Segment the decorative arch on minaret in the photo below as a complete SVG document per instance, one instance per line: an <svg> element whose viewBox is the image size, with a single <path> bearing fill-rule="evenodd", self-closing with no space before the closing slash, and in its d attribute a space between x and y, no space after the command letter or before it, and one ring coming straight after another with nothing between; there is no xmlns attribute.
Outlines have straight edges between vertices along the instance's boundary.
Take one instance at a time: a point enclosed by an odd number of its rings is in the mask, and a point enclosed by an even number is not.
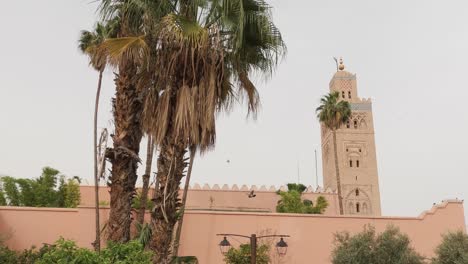
<svg viewBox="0 0 468 264"><path fill-rule="evenodd" d="M370 214L372 213L371 208L371 204L370 197L367 193L366 191L359 187L356 187L350 190L349 190L347 194L345 199L346 211L347 214L360 214L365 215Z"/></svg>

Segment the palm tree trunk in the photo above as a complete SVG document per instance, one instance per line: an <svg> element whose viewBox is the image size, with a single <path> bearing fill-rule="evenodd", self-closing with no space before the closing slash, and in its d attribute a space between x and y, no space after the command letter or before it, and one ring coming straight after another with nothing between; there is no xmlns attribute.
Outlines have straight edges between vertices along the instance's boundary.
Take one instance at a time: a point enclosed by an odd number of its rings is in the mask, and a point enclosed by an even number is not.
<svg viewBox="0 0 468 264"><path fill-rule="evenodd" d="M136 71L134 65L120 65L118 74L115 80L116 84L116 95L113 101L113 110L115 129L115 135L112 135L113 141L113 149L108 149L106 155L110 160L112 164L112 174L110 180L110 212L107 232L109 240L116 241L125 242L130 240L130 228L132 220L131 203L135 193L135 185L137 178L137 168L140 160L138 156L142 133L140 121L142 112L142 100L136 85L135 75Z"/></svg>
<svg viewBox="0 0 468 264"><path fill-rule="evenodd" d="M334 150L335 164L336 175L337 183L338 200L339 206L340 215L342 215L344 214L343 207L343 200L341 188L341 183L339 169L338 155L337 146L336 133L336 129L332 129L333 137Z"/></svg>
<svg viewBox="0 0 468 264"><path fill-rule="evenodd" d="M98 174L97 153L97 129L98 111L100 94L102 81L103 70L100 70L99 73L98 85L95 100L94 123L94 132L93 137L94 145L93 149L94 155L94 173L95 195L95 228L96 232L95 236L96 236L95 240L93 244L95 251L100 251L100 226L99 203L99 178Z"/></svg>
<svg viewBox="0 0 468 264"><path fill-rule="evenodd" d="M174 256L178 256L179 243L182 229L183 221L185 213L185 208L187 196L192 170L195 155L196 151L196 148L192 146L190 149L190 161L185 182L182 200L182 206L181 204L182 213L178 222L177 227L176 234L174 242L174 250L173 254Z"/></svg>
<svg viewBox="0 0 468 264"><path fill-rule="evenodd" d="M180 182L184 175L184 171L188 163L184 158L186 151L185 144L175 139L173 135L169 134L161 145L160 154L158 158L158 168L159 188L155 190L155 208L152 214L152 218L151 222L153 234L150 244L150 248L155 252L154 263L161 264L166 264L170 262L171 252L171 245L174 226L178 219L177 215L181 205L178 198Z"/></svg>
<svg viewBox="0 0 468 264"><path fill-rule="evenodd" d="M151 172L152 162L154 150L154 144L151 136L148 136L147 151L145 173L143 176L143 185L142 189L140 206L139 211L137 217L137 222L141 225L143 225L146 208L148 197L149 185L149 181Z"/></svg>

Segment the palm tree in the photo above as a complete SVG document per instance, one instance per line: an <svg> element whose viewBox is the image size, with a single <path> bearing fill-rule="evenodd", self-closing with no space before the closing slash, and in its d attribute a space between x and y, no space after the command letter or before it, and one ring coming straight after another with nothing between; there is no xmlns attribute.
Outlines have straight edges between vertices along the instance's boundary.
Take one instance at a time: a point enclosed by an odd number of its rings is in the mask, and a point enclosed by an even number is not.
<svg viewBox="0 0 468 264"><path fill-rule="evenodd" d="M142 175L143 180L143 184L141 194L141 199L140 206L137 217L137 222L140 226L144 224L144 219L148 197L149 187L149 182L151 171L153 156L155 147L152 140L151 136L148 137L147 150L147 155L146 159L145 172L143 176Z"/></svg>
<svg viewBox="0 0 468 264"><path fill-rule="evenodd" d="M81 52L89 57L89 63L99 74L95 102L93 132L94 173L95 193L95 203L96 239L94 243L93 242L95 250L99 251L100 249L99 198L99 185L97 157L97 126L99 102L103 73L106 67L106 56L100 51L100 47L104 40L111 37L115 37L113 34L114 28L114 24L110 23L106 25L101 23L97 23L93 31L82 30L81 32L78 45Z"/></svg>
<svg viewBox="0 0 468 264"><path fill-rule="evenodd" d="M189 146L194 146L197 151L204 153L214 146L216 133L215 119L216 113L230 109L233 102L241 97L246 97L249 113L255 115L259 105L259 96L256 88L251 80L253 72L270 76L286 49L280 33L271 20L270 6L261 0L180 0L149 1L133 0L102 0L101 11L106 19L118 16L123 19L122 24L127 28L134 28L138 30L125 30L118 38L106 41L105 46L111 63L119 67L119 80L125 74L127 79L136 76L132 97L127 93L127 100L139 99L142 104L132 109L114 108L116 127L119 115L141 118L141 130L135 126L127 129L125 135L140 135L143 131L151 136L160 149L158 160L158 174L159 187L155 192L155 207L152 211L152 221L153 237L150 245L156 252L155 263L166 263L170 257L170 247L173 230L178 218L180 206L178 195L181 180L185 175L187 164L185 155ZM135 157L134 163L121 164L110 156L113 164L112 186L120 179L128 181L126 187L131 188L133 172L137 162L137 151L125 152ZM119 193L119 199L114 200L122 202L123 189L111 191L111 211L110 220L125 226L127 220L117 221L113 220L112 209L125 207L113 203L113 192ZM114 167L119 166L128 173L119 178L115 174ZM118 133L117 128L114 140L114 150L109 151L109 155L116 151L115 141ZM117 101L119 90L119 82L117 82ZM118 211L121 215L125 210ZM133 67L126 67L130 63Z"/></svg>
<svg viewBox="0 0 468 264"><path fill-rule="evenodd" d="M189 164L184 187L182 198L182 203L180 207L180 209L181 213L177 223L177 227L174 240L173 247L173 256L176 257L178 256L178 252L180 241L181 234L182 230L183 221L185 213L187 196L192 172L193 164L196 152L196 148L195 147L191 147L190 149L190 153Z"/></svg>
<svg viewBox="0 0 468 264"><path fill-rule="evenodd" d="M337 185L338 197L340 214L343 215L343 199L341 189L341 182L340 178L338 157L336 137L336 131L343 124L348 120L351 115L351 110L349 102L341 100L339 100L339 92L332 92L320 99L321 105L316 109L318 120L329 129L332 131L333 137L334 150L335 166Z"/></svg>

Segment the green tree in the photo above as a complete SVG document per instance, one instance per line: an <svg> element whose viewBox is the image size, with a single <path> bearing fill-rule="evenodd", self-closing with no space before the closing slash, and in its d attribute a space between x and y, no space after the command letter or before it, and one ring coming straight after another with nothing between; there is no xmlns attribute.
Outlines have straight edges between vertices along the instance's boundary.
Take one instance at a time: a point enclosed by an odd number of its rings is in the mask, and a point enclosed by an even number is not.
<svg viewBox="0 0 468 264"><path fill-rule="evenodd" d="M65 185L64 206L68 208L75 208L80 204L80 200L81 196L80 193L79 182L75 179L68 179L66 184Z"/></svg>
<svg viewBox="0 0 468 264"><path fill-rule="evenodd" d="M7 205L7 201L6 200L4 190L3 192L1 185L0 188L0 206L5 206Z"/></svg>
<svg viewBox="0 0 468 264"><path fill-rule="evenodd" d="M363 231L352 236L348 232L338 233L335 236L335 247L332 253L332 264L347 264L351 263L356 264L423 264L425 259L411 248L408 236L400 232L398 228L392 226L388 227L383 233L377 234L375 230L372 226L366 226Z"/></svg>
<svg viewBox="0 0 468 264"><path fill-rule="evenodd" d="M280 213L291 213L314 214L322 214L328 206L328 202L326 201L325 197L321 196L317 197L316 205L314 206L313 202L309 200L301 200L302 193L306 190L306 186L302 184L289 183L287 192L279 191L278 193L281 197L277 204L276 211Z"/></svg>
<svg viewBox="0 0 468 264"><path fill-rule="evenodd" d="M5 176L0 179L0 190L4 190L4 194L5 204L12 206L48 207L78 207L80 200L79 185L76 181L76 179L69 179L66 183L65 178L58 170L48 167L44 167L41 176L36 179L24 179L20 178L16 179L8 176Z"/></svg>
<svg viewBox="0 0 468 264"><path fill-rule="evenodd" d="M96 236L94 246L96 250L100 250L100 236L99 203L99 184L97 148L98 148L97 135L97 124L98 118L99 100L101 91L102 79L103 73L106 67L107 62L105 52L101 49L101 45L106 38L116 37L117 25L118 25L117 20L110 21L105 25L97 22L93 32L84 30L80 33L79 44L79 49L89 57L89 63L99 74L95 100L94 118L93 127L93 152L95 193L95 228Z"/></svg>
<svg viewBox="0 0 468 264"><path fill-rule="evenodd" d="M437 248L435 252L435 257L432 261L433 264L468 264L468 235L462 231L457 232L451 232L444 235L441 244Z"/></svg>
<svg viewBox="0 0 468 264"><path fill-rule="evenodd" d="M118 67L119 73L116 82L117 91L114 103L114 121L115 125L114 146L108 153L112 163L111 192L111 207L109 227L112 240L129 240L128 204L136 178L139 144L143 132L149 133L160 149L158 161L158 175L160 186L156 191L155 200L157 205L152 215L153 239L150 245L157 252L155 262L166 263L170 258L169 248L180 205L178 190L186 168L185 155L190 145L202 152L209 150L215 144L215 113L228 109L239 96L245 96L248 104L249 113L255 113L259 104L259 96L252 79L252 73L270 75L274 69L285 48L280 32L272 23L270 6L262 0L244 0L222 1L214 0L188 1L134 1L102 0L101 11L105 19L121 18L119 38L106 41L110 62Z"/></svg>
<svg viewBox="0 0 468 264"><path fill-rule="evenodd" d="M60 178L60 172L54 168L48 167L44 167L41 176L35 180L35 187L33 191L36 201L36 207L58 207L58 200L61 198L58 198L56 189L57 185L57 182Z"/></svg>
<svg viewBox="0 0 468 264"><path fill-rule="evenodd" d="M340 214L342 215L344 214L343 207L343 199L341 187L341 181L340 177L338 155L336 137L336 131L343 124L348 120L351 115L351 108L349 102L341 100L339 100L339 92L332 92L327 95L321 98L320 105L316 110L318 119L324 126L332 131L333 138L334 152L335 170L336 176L338 197Z"/></svg>
<svg viewBox="0 0 468 264"><path fill-rule="evenodd" d="M1 179L3 187L4 192L6 197L7 205L12 206L20 206L20 193L16 184L16 183L15 179L9 176L3 176Z"/></svg>
<svg viewBox="0 0 468 264"><path fill-rule="evenodd" d="M251 255L250 244L243 244L237 249L232 247L226 254L224 260L228 264L251 264L250 255ZM256 262L258 264L267 264L270 262L269 251L269 247L264 244L257 247Z"/></svg>

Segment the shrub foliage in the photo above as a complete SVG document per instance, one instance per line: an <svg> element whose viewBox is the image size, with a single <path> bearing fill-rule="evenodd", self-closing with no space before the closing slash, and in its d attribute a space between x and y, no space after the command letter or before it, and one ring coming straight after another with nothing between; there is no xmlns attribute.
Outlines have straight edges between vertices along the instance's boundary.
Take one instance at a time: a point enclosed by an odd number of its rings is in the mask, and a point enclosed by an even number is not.
<svg viewBox="0 0 468 264"><path fill-rule="evenodd" d="M64 207L73 208L78 206L80 202L79 178L75 177L67 180L58 170L48 167L43 168L40 178L32 179L15 178L8 176L4 176L0 178L0 205L39 207Z"/></svg>
<svg viewBox="0 0 468 264"><path fill-rule="evenodd" d="M281 197L275 210L280 213L292 213L315 214L322 214L328 206L328 202L323 196L319 196L314 207L313 201L307 200L302 200L301 195L307 188L302 184L291 183L287 185L288 187L288 192L279 191L278 193Z"/></svg>
<svg viewBox="0 0 468 264"><path fill-rule="evenodd" d="M435 252L436 257L433 260L432 264L468 264L468 235L461 231L449 233L443 236L443 239L441 243L437 248Z"/></svg>
<svg viewBox="0 0 468 264"><path fill-rule="evenodd" d="M398 228L391 226L386 229L383 233L377 234L374 228L370 226L366 226L362 232L352 236L347 232L339 233L335 235L335 240L336 246L332 253L332 264L367 264L371 263L376 264L423 264L425 259L411 248L408 236L400 232Z"/></svg>
<svg viewBox="0 0 468 264"><path fill-rule="evenodd" d="M250 257L250 244L242 244L238 249L232 248L226 253L224 261L228 264L251 264ZM269 249L268 245L263 244L257 246L256 263L259 264L268 264L270 261L269 253Z"/></svg>
<svg viewBox="0 0 468 264"><path fill-rule="evenodd" d="M153 256L152 252L144 250L143 246L138 241L132 241L125 243L109 243L107 248L103 249L100 254L94 251L87 249L78 247L75 242L61 238L52 245L44 245L41 249L37 250L34 248L21 252L17 252L10 250L6 247L0 245L0 264L67 264L71 263L76 264L151 264Z"/></svg>

